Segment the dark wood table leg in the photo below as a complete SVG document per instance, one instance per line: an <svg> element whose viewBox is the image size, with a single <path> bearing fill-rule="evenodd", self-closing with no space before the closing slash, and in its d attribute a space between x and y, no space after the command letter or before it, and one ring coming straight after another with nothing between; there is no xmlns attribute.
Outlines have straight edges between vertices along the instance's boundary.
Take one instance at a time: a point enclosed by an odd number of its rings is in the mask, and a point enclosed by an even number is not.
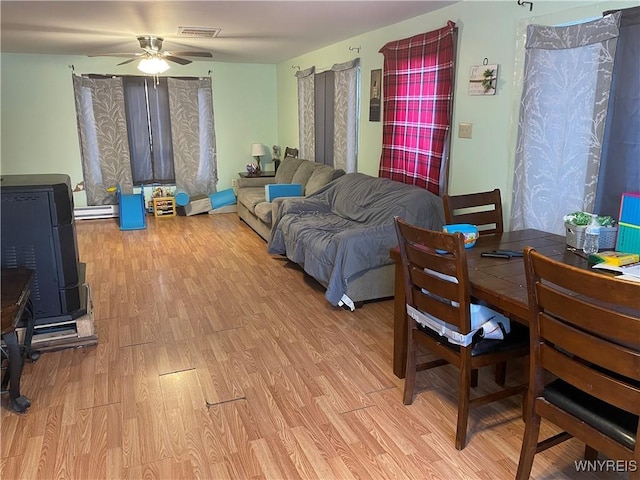
<svg viewBox="0 0 640 480"><path fill-rule="evenodd" d="M25 359L29 359L30 361L35 362L40 356L40 352L32 349L32 340L34 332L35 322L35 316L33 312L33 302L29 299L26 306L23 314L23 318L26 317L26 325L24 343L24 350L23 354Z"/></svg>
<svg viewBox="0 0 640 480"><path fill-rule="evenodd" d="M20 394L20 381L24 359L19 347L17 331L4 333L2 337L6 344L8 355L8 372L9 394L13 409L17 412L22 413L31 405L30 400Z"/></svg>

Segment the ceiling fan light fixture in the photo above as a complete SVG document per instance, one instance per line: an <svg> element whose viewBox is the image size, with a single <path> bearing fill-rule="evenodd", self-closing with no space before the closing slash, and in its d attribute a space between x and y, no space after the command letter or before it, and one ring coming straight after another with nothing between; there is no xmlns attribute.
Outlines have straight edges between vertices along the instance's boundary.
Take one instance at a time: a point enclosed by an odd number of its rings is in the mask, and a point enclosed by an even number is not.
<svg viewBox="0 0 640 480"><path fill-rule="evenodd" d="M166 71L170 68L169 64L164 59L156 57L146 58L141 59L138 65L138 69L144 73L151 75L156 75L162 73Z"/></svg>

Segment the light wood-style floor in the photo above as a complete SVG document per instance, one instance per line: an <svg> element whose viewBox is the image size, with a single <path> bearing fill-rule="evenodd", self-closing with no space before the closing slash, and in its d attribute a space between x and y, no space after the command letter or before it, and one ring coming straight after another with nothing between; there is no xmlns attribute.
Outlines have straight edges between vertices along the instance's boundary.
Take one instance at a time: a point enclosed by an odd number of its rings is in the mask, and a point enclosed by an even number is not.
<svg viewBox="0 0 640 480"><path fill-rule="evenodd" d="M468 446L461 453L453 448L456 417L456 383L451 366L419 374L419 385L424 389L409 407L401 402L403 381L392 375L392 301L371 302L352 313L328 305L319 286L282 258L267 255L265 242L233 214L148 219L148 229L122 232L113 220L80 221L77 225L80 259L87 264L87 279L93 293L98 346L44 353L37 362L25 366L21 391L33 401L26 415L10 412L6 395L2 397L0 478L5 479L196 479L332 479L513 479L523 432L520 398L472 409ZM575 439L536 456L532 479L569 479L624 478L616 474L575 472L574 461L582 455L583 445ZM480 371L481 388L492 388L493 371ZM522 370L518 365L510 369L511 383ZM543 424L543 433L553 432Z"/></svg>

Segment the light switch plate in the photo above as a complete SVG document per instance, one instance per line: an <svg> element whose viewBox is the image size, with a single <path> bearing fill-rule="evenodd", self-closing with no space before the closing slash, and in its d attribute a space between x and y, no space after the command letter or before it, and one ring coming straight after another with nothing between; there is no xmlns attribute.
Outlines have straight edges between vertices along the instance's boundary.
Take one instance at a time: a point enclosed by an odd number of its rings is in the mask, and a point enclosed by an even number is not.
<svg viewBox="0 0 640 480"><path fill-rule="evenodd" d="M471 139L472 137L472 124L470 123L459 123L459 127L458 136L460 138L466 138Z"/></svg>

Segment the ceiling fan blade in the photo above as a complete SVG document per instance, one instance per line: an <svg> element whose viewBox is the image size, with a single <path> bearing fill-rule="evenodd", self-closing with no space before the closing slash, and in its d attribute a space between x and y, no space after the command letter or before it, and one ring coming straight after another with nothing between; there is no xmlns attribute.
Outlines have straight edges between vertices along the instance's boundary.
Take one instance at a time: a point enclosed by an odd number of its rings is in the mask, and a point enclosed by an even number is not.
<svg viewBox="0 0 640 480"><path fill-rule="evenodd" d="M125 58L137 56L139 54L134 54L129 52L127 53L112 53L96 54L92 54L86 55L89 57L125 57Z"/></svg>
<svg viewBox="0 0 640 480"><path fill-rule="evenodd" d="M171 55L176 56L180 56L201 57L212 58L213 56L211 52L194 51L190 51L176 52L172 51L170 52L166 52Z"/></svg>
<svg viewBox="0 0 640 480"><path fill-rule="evenodd" d="M128 64L137 60L138 58L139 57L134 57L117 64L117 66L119 66L123 65Z"/></svg>
<svg viewBox="0 0 640 480"><path fill-rule="evenodd" d="M165 60L171 61L177 63L181 65L186 65L192 63L192 61L190 60L174 56L175 55L165 55L161 58L167 59Z"/></svg>

